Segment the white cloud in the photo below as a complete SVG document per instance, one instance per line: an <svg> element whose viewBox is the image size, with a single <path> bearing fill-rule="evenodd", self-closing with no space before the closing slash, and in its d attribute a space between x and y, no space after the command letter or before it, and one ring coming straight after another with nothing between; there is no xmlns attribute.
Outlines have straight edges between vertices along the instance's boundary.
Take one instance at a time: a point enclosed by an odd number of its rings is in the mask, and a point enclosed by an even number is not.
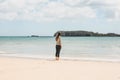
<svg viewBox="0 0 120 80"><path fill-rule="evenodd" d="M82 0L64 0L64 3L68 5L74 6L79 4Z"/></svg>
<svg viewBox="0 0 120 80"><path fill-rule="evenodd" d="M17 20L15 19L28 20L39 21L44 20L51 21L63 19L74 19L78 18L79 19L86 18L90 19L91 18L97 18L96 13L99 17L99 14L103 14L104 15L103 17L107 19L112 21L113 20L119 20L120 18L120 0L67 0L57 1L51 0L53 1L47 0L4 0L0 1L0 20ZM99 12L101 13L98 13Z"/></svg>
<svg viewBox="0 0 120 80"><path fill-rule="evenodd" d="M18 15L16 13L12 12L10 13L0 13L0 19L5 20L10 20L10 21L15 19Z"/></svg>
<svg viewBox="0 0 120 80"><path fill-rule="evenodd" d="M45 15L45 16L53 18L61 19L65 18L63 19L68 18L78 18L83 17L92 18L96 17L96 15L94 11L94 10L89 7L74 7L66 6L65 4L56 2L52 2L50 3L45 7L43 8L43 12Z"/></svg>
<svg viewBox="0 0 120 80"><path fill-rule="evenodd" d="M99 14L103 14L105 18L109 21L118 20L120 19L120 0L90 0L88 4L92 7L95 8L96 12L98 11L101 13ZM100 12L100 11L101 11L102 12Z"/></svg>

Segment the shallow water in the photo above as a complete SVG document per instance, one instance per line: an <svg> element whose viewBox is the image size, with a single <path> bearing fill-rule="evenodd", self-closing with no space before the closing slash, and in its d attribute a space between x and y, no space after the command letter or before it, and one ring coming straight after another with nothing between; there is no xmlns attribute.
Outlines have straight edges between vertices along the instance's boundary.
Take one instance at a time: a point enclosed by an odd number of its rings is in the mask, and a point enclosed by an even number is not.
<svg viewBox="0 0 120 80"><path fill-rule="evenodd" d="M67 58L80 59L97 60L107 60L120 61L120 37L61 37L62 41L61 57ZM0 37L0 55L3 56L9 56L24 57L41 58L53 58L55 54L55 41L54 37L45 37L47 36L39 37L34 37L16 36L4 36Z"/></svg>

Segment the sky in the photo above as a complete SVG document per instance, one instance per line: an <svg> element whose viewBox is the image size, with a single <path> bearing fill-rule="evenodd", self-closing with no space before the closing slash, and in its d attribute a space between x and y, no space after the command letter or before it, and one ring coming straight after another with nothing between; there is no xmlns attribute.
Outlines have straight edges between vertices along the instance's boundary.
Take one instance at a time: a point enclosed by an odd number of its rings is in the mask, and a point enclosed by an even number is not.
<svg viewBox="0 0 120 80"><path fill-rule="evenodd" d="M120 0L0 0L0 36L25 36L34 35L47 36L51 36L57 31L62 31L60 30L69 31L81 30L97 32L102 33L116 33L120 34Z"/></svg>

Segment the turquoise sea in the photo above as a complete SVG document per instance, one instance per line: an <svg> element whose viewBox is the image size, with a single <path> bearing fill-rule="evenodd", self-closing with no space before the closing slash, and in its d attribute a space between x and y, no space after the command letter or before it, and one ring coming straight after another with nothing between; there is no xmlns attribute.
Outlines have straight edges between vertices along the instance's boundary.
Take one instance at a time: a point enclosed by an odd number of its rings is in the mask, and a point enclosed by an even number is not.
<svg viewBox="0 0 120 80"><path fill-rule="evenodd" d="M61 53L60 55L61 59L65 59L80 60L90 60L107 61L120 61L120 37L61 37L62 41L62 46ZM33 37L21 36L1 36L0 39L0 56L18 57L35 58L50 59L54 59L55 53L55 41L54 37L50 36Z"/></svg>

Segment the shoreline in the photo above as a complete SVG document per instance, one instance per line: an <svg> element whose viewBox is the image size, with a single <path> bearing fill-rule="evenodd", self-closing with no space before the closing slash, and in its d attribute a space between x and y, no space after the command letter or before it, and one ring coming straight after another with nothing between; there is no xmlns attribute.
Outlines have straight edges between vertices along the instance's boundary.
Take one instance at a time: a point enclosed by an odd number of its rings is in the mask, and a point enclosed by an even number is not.
<svg viewBox="0 0 120 80"><path fill-rule="evenodd" d="M94 58L89 58L83 57L79 58L75 57L60 57L60 61L81 61L94 62L103 62L116 63L120 63L120 58L119 60L117 59L108 59ZM55 57L38 57L24 56L8 56L0 55L0 58L13 58L24 59L28 59L39 60L43 60L54 61L55 59Z"/></svg>
<svg viewBox="0 0 120 80"><path fill-rule="evenodd" d="M24 58L6 57L0 57L0 80L119 80L120 78L120 63L116 62L117 63L111 62L107 62L83 61L62 60L58 61L52 60L46 60L36 59Z"/></svg>

